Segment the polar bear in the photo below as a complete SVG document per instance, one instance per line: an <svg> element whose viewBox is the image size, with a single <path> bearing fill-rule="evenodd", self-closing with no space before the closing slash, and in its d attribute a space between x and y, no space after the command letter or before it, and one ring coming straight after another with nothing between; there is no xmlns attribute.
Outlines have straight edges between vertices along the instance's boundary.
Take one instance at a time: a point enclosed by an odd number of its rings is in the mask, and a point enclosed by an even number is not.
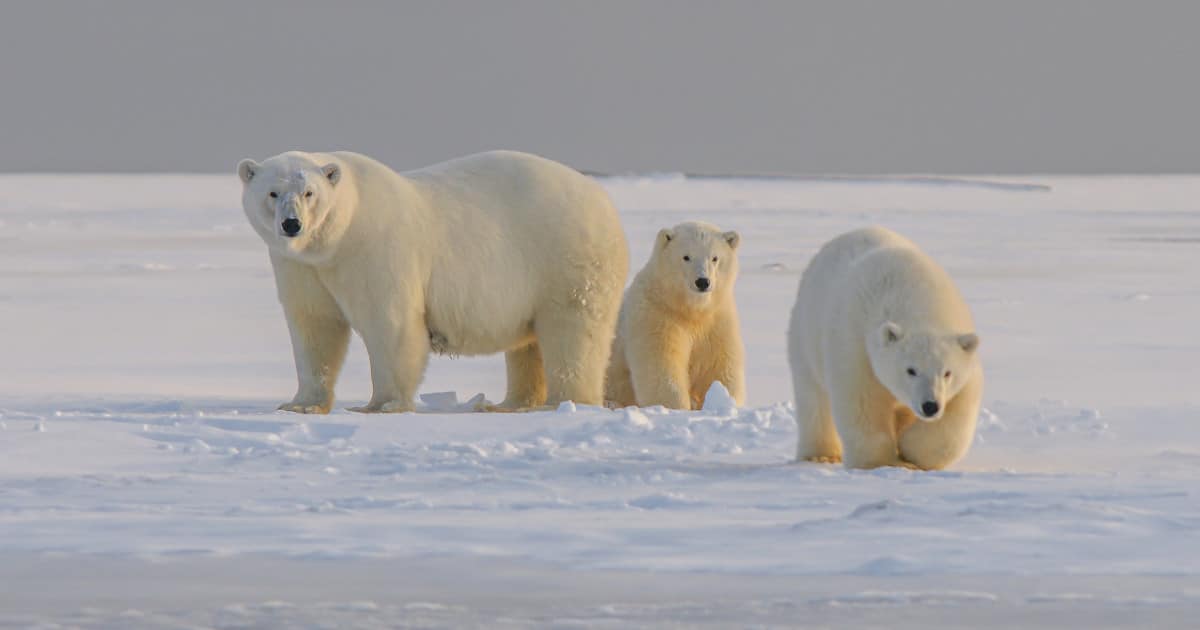
<svg viewBox="0 0 1200 630"><path fill-rule="evenodd" d="M964 455L972 441L981 400L983 376L977 349L979 344L971 314L949 275L912 242L888 229L873 227L842 234L821 248L803 274L788 331L789 360L792 371L798 429L797 459L828 462L843 459L848 468L902 466L929 469L944 469Z"/></svg>
<svg viewBox="0 0 1200 630"><path fill-rule="evenodd" d="M738 233L700 222L687 222L659 231L650 259L628 288L621 310L606 381L606 399L618 405L663 406L681 409L699 409L713 380L722 382L738 404L744 403L744 353L734 295L734 285L738 270L737 248L740 240Z"/></svg>
<svg viewBox="0 0 1200 630"><path fill-rule="evenodd" d="M366 156L348 152L324 153L288 152L263 161L243 160L237 170L244 184L243 205L249 221L267 246L292 343L299 385L294 399L279 409L309 413L328 413L352 329L362 337L369 356L373 395L361 412L410 412L431 351L459 356L506 352L507 395L501 407L515 409L565 401L602 405L604 375L628 269L628 249L618 215L606 193L596 181L553 161L524 153L497 151L468 156L402 174Z"/></svg>

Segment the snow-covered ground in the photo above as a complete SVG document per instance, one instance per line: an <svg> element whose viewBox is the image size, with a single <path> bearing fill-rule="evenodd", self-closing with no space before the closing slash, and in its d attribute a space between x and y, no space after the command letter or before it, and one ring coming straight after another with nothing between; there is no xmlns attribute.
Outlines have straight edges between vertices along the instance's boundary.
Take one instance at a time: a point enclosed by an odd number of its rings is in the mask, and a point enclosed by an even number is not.
<svg viewBox="0 0 1200 630"><path fill-rule="evenodd" d="M0 625L164 626L629 625L967 625L1194 626L1200 591L1200 177L775 179L604 178L624 218L636 269L642 265L656 229L687 219L704 219L743 233L738 297L747 349L749 407L690 412L580 408L529 414L452 413L445 397L430 396L426 414L304 417L272 411L294 391L291 354L263 247L244 221L234 176L0 176ZM800 272L820 244L844 230L873 223L890 226L918 241L954 274L977 315L988 382L978 436L970 455L950 472L863 471L789 462L795 438L783 334ZM502 358L434 359L421 392L503 398ZM339 387L339 409L364 401L370 392L364 351L356 340Z"/></svg>

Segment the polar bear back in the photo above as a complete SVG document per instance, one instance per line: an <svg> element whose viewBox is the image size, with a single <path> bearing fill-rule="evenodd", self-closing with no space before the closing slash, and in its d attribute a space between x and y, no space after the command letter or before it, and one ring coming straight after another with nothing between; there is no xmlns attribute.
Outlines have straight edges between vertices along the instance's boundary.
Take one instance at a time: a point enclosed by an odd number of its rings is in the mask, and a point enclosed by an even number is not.
<svg viewBox="0 0 1200 630"><path fill-rule="evenodd" d="M403 174L430 207L436 209L437 223L443 231L441 242L449 245L440 253L455 257L454 274L463 277L462 264L519 278L546 278L546 270L562 269L562 265L598 262L624 252L624 240L616 213L604 189L593 180L561 164L532 155L510 151L494 151L458 159Z"/></svg>
<svg viewBox="0 0 1200 630"><path fill-rule="evenodd" d="M432 216L427 242L433 246L425 260L430 261L424 297L431 328L449 337L451 350L471 355L506 349L500 340L529 333L535 314L570 309L584 315L594 308L602 308L607 295L619 296L628 270L628 250L618 216L603 188L595 181L559 163L516 151L494 151L454 160L403 174Z"/></svg>
<svg viewBox="0 0 1200 630"><path fill-rule="evenodd" d="M805 343L803 348L793 347L793 353L804 355L815 375L823 374L824 358L834 347L861 347L866 335L887 321L919 322L922 327L952 331L972 331L974 325L969 309L948 273L908 238L882 227L874 226L846 233L830 241L818 251L803 274L791 319L792 344Z"/></svg>

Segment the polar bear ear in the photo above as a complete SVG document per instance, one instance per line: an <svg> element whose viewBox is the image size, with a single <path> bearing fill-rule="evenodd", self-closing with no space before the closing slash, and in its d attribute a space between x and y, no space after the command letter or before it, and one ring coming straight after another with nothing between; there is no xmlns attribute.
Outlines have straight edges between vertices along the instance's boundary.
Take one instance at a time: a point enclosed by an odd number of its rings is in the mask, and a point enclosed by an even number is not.
<svg viewBox="0 0 1200 630"><path fill-rule="evenodd" d="M238 164L237 171L239 176L243 183L248 183L255 175L259 169L259 164L251 159L244 159Z"/></svg>
<svg viewBox="0 0 1200 630"><path fill-rule="evenodd" d="M903 330L898 324L888 321L881 325L878 333L880 339L884 346L890 345L899 341L903 336Z"/></svg>
<svg viewBox="0 0 1200 630"><path fill-rule="evenodd" d="M722 236L729 246L732 249L736 250L740 242L740 235L735 231L730 230L723 233Z"/></svg>
<svg viewBox="0 0 1200 630"><path fill-rule="evenodd" d="M668 228L662 228L657 235L657 242L659 247L662 248L666 246L675 236L674 231Z"/></svg>
<svg viewBox="0 0 1200 630"><path fill-rule="evenodd" d="M967 334L959 335L957 341L961 348L968 353L974 352L977 348L980 342L979 337L973 333L969 333Z"/></svg>
<svg viewBox="0 0 1200 630"><path fill-rule="evenodd" d="M335 163L331 163L322 167L322 172L326 178L331 182L329 183L336 185L340 179L341 175L341 167Z"/></svg>

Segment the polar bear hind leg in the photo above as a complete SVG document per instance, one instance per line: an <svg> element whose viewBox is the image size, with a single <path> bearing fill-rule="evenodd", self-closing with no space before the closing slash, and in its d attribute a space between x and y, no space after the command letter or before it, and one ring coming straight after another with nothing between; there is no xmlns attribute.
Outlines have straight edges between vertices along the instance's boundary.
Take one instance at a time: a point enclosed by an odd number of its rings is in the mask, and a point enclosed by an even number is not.
<svg viewBox="0 0 1200 630"><path fill-rule="evenodd" d="M614 408L636 405L636 397L633 389L631 373L625 358L625 353L620 341L613 346L609 367L606 372L605 383L605 404Z"/></svg>
<svg viewBox="0 0 1200 630"><path fill-rule="evenodd" d="M539 315L533 324L545 369L546 401L548 405L555 406L565 401L598 406L603 404L604 380L611 350L612 338L601 331L612 331L613 322L597 325L595 315L584 310L566 310ZM615 311L610 319L615 320Z"/></svg>
<svg viewBox="0 0 1200 630"><path fill-rule="evenodd" d="M496 407L501 410L518 410L538 407L546 403L547 393L546 373L543 363L541 350L537 342L532 342L526 346L508 351L505 356L507 372L507 392L505 400Z"/></svg>

